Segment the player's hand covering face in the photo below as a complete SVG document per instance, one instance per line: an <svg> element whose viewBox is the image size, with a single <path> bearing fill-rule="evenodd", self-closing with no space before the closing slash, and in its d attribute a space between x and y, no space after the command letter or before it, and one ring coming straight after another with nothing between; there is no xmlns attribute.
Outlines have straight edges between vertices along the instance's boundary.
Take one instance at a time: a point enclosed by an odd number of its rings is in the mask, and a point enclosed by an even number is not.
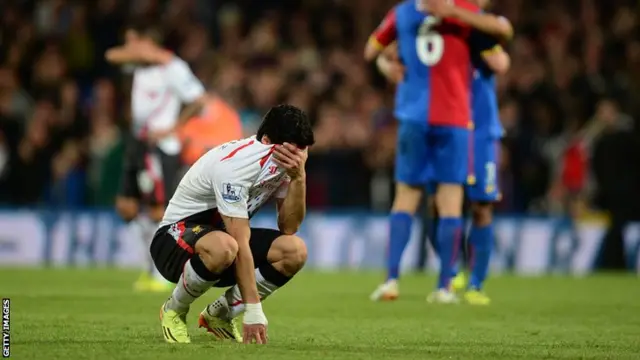
<svg viewBox="0 0 640 360"><path fill-rule="evenodd" d="M273 154L274 162L284 169L291 178L294 179L304 176L305 172L305 165L308 155L308 149L301 150L293 144L285 143L284 144L275 146L275 150Z"/></svg>

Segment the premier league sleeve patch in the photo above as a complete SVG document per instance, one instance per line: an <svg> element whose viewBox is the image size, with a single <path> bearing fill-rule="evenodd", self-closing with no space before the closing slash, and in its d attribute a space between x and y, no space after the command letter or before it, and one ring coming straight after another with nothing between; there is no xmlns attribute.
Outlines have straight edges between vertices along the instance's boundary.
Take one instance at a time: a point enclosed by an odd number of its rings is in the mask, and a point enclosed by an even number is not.
<svg viewBox="0 0 640 360"><path fill-rule="evenodd" d="M241 200L241 192L243 191L243 187L240 185L236 185L229 183L222 183L222 198L228 203L235 203Z"/></svg>

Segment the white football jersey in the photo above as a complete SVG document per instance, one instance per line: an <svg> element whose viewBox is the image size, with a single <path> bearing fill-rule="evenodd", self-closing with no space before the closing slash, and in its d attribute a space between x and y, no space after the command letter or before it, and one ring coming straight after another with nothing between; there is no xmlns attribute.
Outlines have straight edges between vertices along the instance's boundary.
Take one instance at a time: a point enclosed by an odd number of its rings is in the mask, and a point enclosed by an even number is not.
<svg viewBox="0 0 640 360"><path fill-rule="evenodd" d="M160 226L170 225L194 216L200 216L213 210L213 214L207 214L206 218L217 213L230 217L249 219L263 205L272 197L284 198L287 192L290 179L283 170L272 159L273 145L265 145L254 137L228 142L209 151L196 161L183 177L170 201Z"/></svg>
<svg viewBox="0 0 640 360"><path fill-rule="evenodd" d="M175 56L172 61L167 64L135 68L133 78L131 107L133 121L134 133L139 135L149 131L161 131L171 129L175 126L178 120L182 103L189 103L195 101L205 93L204 87L191 71L187 63ZM180 152L181 148L177 137L171 136L159 141L158 145L166 154L174 155Z"/></svg>

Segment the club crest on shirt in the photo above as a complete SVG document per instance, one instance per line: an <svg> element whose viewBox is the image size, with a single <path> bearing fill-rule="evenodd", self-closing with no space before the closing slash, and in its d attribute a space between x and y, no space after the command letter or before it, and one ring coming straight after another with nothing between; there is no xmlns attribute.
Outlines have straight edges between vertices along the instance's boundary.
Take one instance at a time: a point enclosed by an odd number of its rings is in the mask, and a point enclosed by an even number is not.
<svg viewBox="0 0 640 360"><path fill-rule="evenodd" d="M241 197L240 197L243 187L239 185L235 185L230 183L223 183L222 190L222 197L226 202L230 203L234 203L240 201Z"/></svg>
<svg viewBox="0 0 640 360"><path fill-rule="evenodd" d="M179 227L177 223L173 223L175 224L172 224L167 232L171 236L177 241L179 240L181 236L181 232Z"/></svg>

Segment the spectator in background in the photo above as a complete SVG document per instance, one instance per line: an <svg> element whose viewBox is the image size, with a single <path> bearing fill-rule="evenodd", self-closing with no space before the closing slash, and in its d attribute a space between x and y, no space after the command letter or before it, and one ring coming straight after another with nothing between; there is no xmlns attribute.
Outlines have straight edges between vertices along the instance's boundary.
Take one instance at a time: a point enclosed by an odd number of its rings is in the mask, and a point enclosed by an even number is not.
<svg viewBox="0 0 640 360"><path fill-rule="evenodd" d="M638 166L640 162L640 140L637 135L632 132L630 117L620 112L617 103L609 99L605 99L598 104L596 115L592 121L600 130L594 142L592 163L593 171L597 186L596 203L610 214L610 223L601 252L601 268L606 269L622 269L626 268L624 253L623 230L628 222L640 220L640 203L636 200L640 199L640 170Z"/></svg>
<svg viewBox="0 0 640 360"><path fill-rule="evenodd" d="M0 68L0 101L3 105L2 106L6 111L9 116L14 116L18 118L25 118L31 115L30 114L32 109L32 100L25 90L21 88L15 73L11 68L6 67L4 68Z"/></svg>
<svg viewBox="0 0 640 360"><path fill-rule="evenodd" d="M243 138L242 125L239 115L228 103L218 97L210 94L200 114L192 118L183 126L179 130L179 135L183 143L182 156L182 160L185 165L190 166L209 150L224 143L234 140L238 140Z"/></svg>
<svg viewBox="0 0 640 360"><path fill-rule="evenodd" d="M36 105L33 113L26 126L24 134L11 151L15 153L11 163L8 183L12 202L19 205L34 205L42 203L46 191L51 179L51 167L53 156L53 150L48 128L55 120L56 115L54 104L47 100L40 100Z"/></svg>
<svg viewBox="0 0 640 360"><path fill-rule="evenodd" d="M70 74L71 73L78 78L86 77L90 72L95 62L94 57L96 55L94 49L94 41L89 30L89 23L87 17L87 10L85 6L81 5L77 5L71 8L69 29L64 36L63 45L64 52Z"/></svg>

